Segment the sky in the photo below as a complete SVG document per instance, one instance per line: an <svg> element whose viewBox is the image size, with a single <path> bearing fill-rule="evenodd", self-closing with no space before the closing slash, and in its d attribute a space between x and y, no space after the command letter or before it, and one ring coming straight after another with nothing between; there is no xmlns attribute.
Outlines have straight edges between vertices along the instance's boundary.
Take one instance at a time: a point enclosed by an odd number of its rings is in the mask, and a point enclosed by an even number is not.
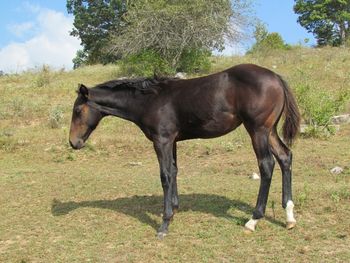
<svg viewBox="0 0 350 263"><path fill-rule="evenodd" d="M25 70L39 68L44 64L56 69L63 69L70 70L73 65L72 60L75 56L77 50L81 49L79 38L72 37L69 33L73 26L73 17L67 13L66 6L66 0L0 0L0 70L9 73L17 73ZM254 4L255 15L263 22L265 23L269 32L276 32L280 33L285 42L291 44L303 43L304 39L309 39L308 45L316 44L315 38L297 23L297 16L293 11L294 0L253 0ZM231 54L237 52L242 52L242 48L227 48L224 54Z"/></svg>

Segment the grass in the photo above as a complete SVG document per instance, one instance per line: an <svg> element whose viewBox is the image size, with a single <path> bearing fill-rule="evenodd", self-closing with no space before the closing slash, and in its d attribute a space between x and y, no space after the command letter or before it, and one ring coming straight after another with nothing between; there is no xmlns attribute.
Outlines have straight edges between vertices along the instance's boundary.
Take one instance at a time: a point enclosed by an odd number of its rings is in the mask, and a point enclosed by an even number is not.
<svg viewBox="0 0 350 263"><path fill-rule="evenodd" d="M350 125L343 125L335 135L327 139L299 138L294 147L293 186L297 227L290 231L284 230L285 214L281 207L281 182L280 169L276 166L269 198L266 219L260 222L255 233L248 235L243 232L243 225L250 217L256 201L259 182L250 180L249 175L258 170L249 138L242 126L229 135L211 140L195 140L178 143L180 209L170 227L170 233L162 242L155 237L156 229L161 222L162 198L158 164L152 146L134 124L115 118L105 118L91 137L88 146L80 151L72 151L67 142L71 110L77 84L81 82L90 86L105 80L118 77L118 69L112 66L94 66L71 72L30 72L20 75L2 76L0 80L0 262L210 262L346 262L350 257L350 204ZM306 53L298 57L293 53L284 53L275 57L258 58L262 64L271 68L277 62L276 70L285 75L291 84L300 81L296 68L300 68L308 74L308 81L319 82L322 87L334 89L346 84L348 76L341 59L349 59L350 55L343 50L333 50L335 56L330 56L331 50L326 49L317 59L313 51L291 51ZM213 70L246 61L258 62L253 58L222 58L215 65ZM344 168L344 173L334 176L328 171L336 165ZM334 68L334 72L326 71L324 66L327 60ZM53 129L50 123L59 115L59 125ZM279 63L286 56L286 63ZM297 63L302 59L309 63Z"/></svg>

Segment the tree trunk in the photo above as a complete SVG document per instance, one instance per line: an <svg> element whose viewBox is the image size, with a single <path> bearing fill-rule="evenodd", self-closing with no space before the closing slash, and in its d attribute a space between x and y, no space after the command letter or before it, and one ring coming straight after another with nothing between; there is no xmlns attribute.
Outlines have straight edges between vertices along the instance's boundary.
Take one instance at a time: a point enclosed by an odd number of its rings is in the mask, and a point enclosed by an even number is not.
<svg viewBox="0 0 350 263"><path fill-rule="evenodd" d="M339 25L340 31L340 45L343 46L346 44L347 33L346 30L346 22L344 22Z"/></svg>

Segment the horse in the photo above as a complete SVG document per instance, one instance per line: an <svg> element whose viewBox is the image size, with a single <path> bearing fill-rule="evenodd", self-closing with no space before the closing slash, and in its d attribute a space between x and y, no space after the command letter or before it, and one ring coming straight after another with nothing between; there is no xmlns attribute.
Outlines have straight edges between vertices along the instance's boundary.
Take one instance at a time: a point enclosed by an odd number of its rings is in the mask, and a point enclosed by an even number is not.
<svg viewBox="0 0 350 263"><path fill-rule="evenodd" d="M282 174L282 205L286 213L286 229L292 229L296 224L293 210L294 206L292 198L292 153L289 147L298 134L300 119L300 115L296 101L286 81L279 75L265 68L252 64L240 64L218 73L191 79L180 79L167 77L161 78L144 78L113 80L89 88L82 84L78 85L77 96L73 108L69 139L71 147L75 149L82 149L86 141L102 119L107 116L116 116L135 123L153 144L160 168L160 177L164 195L162 224L157 232L158 238L163 238L168 232L170 222L179 207L177 184L177 142L197 138L213 138L227 134L243 124L250 137L257 160L261 179L256 205L251 218L244 226L249 231L255 231L258 221L264 217L272 176L276 159L281 168ZM282 127L283 141L277 133L277 125L282 115L284 115L284 123Z"/></svg>

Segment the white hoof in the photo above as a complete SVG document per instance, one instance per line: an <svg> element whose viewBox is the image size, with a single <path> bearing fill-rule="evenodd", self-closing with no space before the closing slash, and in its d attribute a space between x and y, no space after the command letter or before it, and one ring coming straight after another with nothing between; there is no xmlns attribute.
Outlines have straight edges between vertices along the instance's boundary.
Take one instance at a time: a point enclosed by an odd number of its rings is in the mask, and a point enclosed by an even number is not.
<svg viewBox="0 0 350 263"><path fill-rule="evenodd" d="M293 208L294 210L294 205L293 201L289 200L287 203L286 210L286 219L287 223L286 227L287 229L291 229L295 227L296 225L296 219L295 221L294 215Z"/></svg>
<svg viewBox="0 0 350 263"><path fill-rule="evenodd" d="M287 222L286 229L288 230L292 229L296 226L296 222Z"/></svg>
<svg viewBox="0 0 350 263"><path fill-rule="evenodd" d="M258 219L250 219L245 225L245 229L250 230L248 231L254 232L255 230L255 228L258 222Z"/></svg>
<svg viewBox="0 0 350 263"><path fill-rule="evenodd" d="M163 240L167 234L166 232L159 232L158 231L157 236L159 240Z"/></svg>

